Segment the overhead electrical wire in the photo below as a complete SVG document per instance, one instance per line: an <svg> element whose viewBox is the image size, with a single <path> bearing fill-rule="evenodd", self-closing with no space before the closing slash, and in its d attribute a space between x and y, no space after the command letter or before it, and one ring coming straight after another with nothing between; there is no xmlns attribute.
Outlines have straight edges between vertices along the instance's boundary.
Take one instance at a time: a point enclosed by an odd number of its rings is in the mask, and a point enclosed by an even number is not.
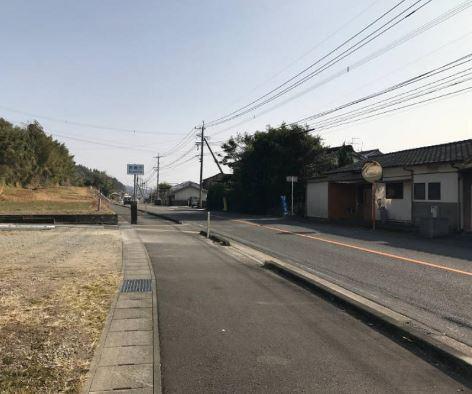
<svg viewBox="0 0 472 394"><path fill-rule="evenodd" d="M433 20L410 32L398 39L371 54L341 70L296 95L291 97L286 100L259 113L258 116L271 111L288 102L341 76L375 59L384 53L395 48L412 39L454 16L472 6L472 0L467 0L441 14ZM216 132L212 134L213 137L224 132L240 126L254 119L256 116L252 116L234 125L232 125ZM454 40L441 47L441 48L456 41ZM461 36L461 39L468 35L468 34Z"/></svg>
<svg viewBox="0 0 472 394"><path fill-rule="evenodd" d="M272 101L294 89L342 60L363 47L391 29L430 3L433 0L428 0L422 4L418 4L424 0L417 0L411 5L404 9L377 28L337 55L306 75L302 76L306 72L322 62L337 51L360 35L402 4L406 0L402 0L386 12L324 56L319 59L291 78L252 102L241 108L215 120L208 122L208 127L212 127L239 117L260 107Z"/></svg>
<svg viewBox="0 0 472 394"><path fill-rule="evenodd" d="M323 117L369 100L389 93L425 79L453 69L472 62L472 52L468 54L435 68L412 77L381 90L360 98L353 100L349 102L321 112L305 117L294 122L291 124L296 124L305 123L310 120L314 120Z"/></svg>
<svg viewBox="0 0 472 394"><path fill-rule="evenodd" d="M466 93L472 91L472 86L460 89L450 92L446 93L416 102L405 105L388 110L378 113L363 117L357 119L342 123L323 128L322 127L321 131L345 125L376 117L399 111L408 108L419 105L424 104L441 99Z"/></svg>
<svg viewBox="0 0 472 394"><path fill-rule="evenodd" d="M166 164L161 167L163 169L171 166L176 163L185 158L195 150L195 148L193 145L191 148L176 159L171 162Z"/></svg>
<svg viewBox="0 0 472 394"><path fill-rule="evenodd" d="M372 8L380 0L375 0L364 8L354 16L350 18L333 32L320 41L318 42L307 51L293 60L288 64L270 77L266 79L251 89L246 95L256 91L261 87L272 81L277 77L290 68L299 61L307 56L319 47L337 34L341 31L347 26L362 15L368 10ZM238 103L244 97L240 97L232 103Z"/></svg>
<svg viewBox="0 0 472 394"><path fill-rule="evenodd" d="M61 134L53 132L54 133L49 133L55 137L59 137L77 141L79 142L83 142L91 144L103 146L116 148L120 149L131 150L146 152L153 152L152 150L144 148L139 147L135 147L128 145L121 145L117 144L107 141L94 140L73 136Z"/></svg>
<svg viewBox="0 0 472 394"><path fill-rule="evenodd" d="M472 61L472 52L445 64L407 79L391 86L376 92L328 110L302 118L292 123L299 123L325 116L351 106L388 93L392 91L422 80L424 79L452 69L468 63Z"/></svg>
<svg viewBox="0 0 472 394"><path fill-rule="evenodd" d="M114 127L80 122L63 119L42 115L32 113L8 107L4 106L0 106L0 109L7 111L25 115L40 119L48 120L54 122L62 123L75 126L89 128L104 130L114 131L119 132L146 134L157 135L157 134L166 135L182 135L182 133L168 132L159 132L147 131L135 129L120 128Z"/></svg>
<svg viewBox="0 0 472 394"><path fill-rule="evenodd" d="M403 92L388 98L377 102L373 105L367 105L355 110L347 112L337 116L323 120L317 124L317 128L326 126L353 117L372 112L374 110L379 110L406 101L442 90L471 80L472 72L465 73L461 72L451 79L451 76L446 77L410 90L406 92ZM426 89L421 89L429 85L431 85ZM470 67L467 71L472 70Z"/></svg>
<svg viewBox="0 0 472 394"><path fill-rule="evenodd" d="M188 163L189 162L197 159L198 161L198 155L195 155L182 162L175 164L174 166L163 168L162 171L165 171L177 168L183 165Z"/></svg>

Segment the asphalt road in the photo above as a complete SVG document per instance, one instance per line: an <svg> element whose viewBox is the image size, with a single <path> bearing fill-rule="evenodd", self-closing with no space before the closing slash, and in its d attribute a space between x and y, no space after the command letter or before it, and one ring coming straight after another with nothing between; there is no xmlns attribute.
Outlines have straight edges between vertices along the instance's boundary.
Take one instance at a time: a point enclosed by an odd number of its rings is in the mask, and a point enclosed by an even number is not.
<svg viewBox="0 0 472 394"><path fill-rule="evenodd" d="M333 282L412 318L439 332L472 346L472 238L465 237L461 240L425 240L414 235L381 231L373 232L369 229L291 221L278 218L256 217L225 214L218 212L212 216L212 228L216 231L244 242L277 257L288 260ZM206 212L193 209L148 206L148 208L196 226L206 226Z"/></svg>
<svg viewBox="0 0 472 394"><path fill-rule="evenodd" d="M267 393L320 392L346 393L359 392L377 393L426 392L444 393L468 390L460 383L375 330L328 302L278 276L241 256L237 256L197 235L190 225L177 225L144 215L140 217L136 228L149 253L157 279L163 390L167 393L197 393L248 392ZM118 212L127 216L129 211L117 207Z"/></svg>

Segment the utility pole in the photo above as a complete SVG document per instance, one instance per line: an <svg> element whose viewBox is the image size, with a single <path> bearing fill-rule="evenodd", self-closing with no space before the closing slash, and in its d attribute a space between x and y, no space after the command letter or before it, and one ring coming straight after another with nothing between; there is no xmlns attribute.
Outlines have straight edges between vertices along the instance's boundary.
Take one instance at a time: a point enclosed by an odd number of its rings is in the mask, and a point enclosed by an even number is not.
<svg viewBox="0 0 472 394"><path fill-rule="evenodd" d="M159 181L160 163L160 155L158 154L155 158L157 159L156 174L156 203L160 198L160 194Z"/></svg>
<svg viewBox="0 0 472 394"><path fill-rule="evenodd" d="M215 162L218 167L219 170L221 174L224 174L222 169L218 161L215 156L213 151L210 146L206 138L204 139L207 146Z"/></svg>
<svg viewBox="0 0 472 394"><path fill-rule="evenodd" d="M201 131L201 135L200 148L201 149L200 156L200 172L199 193L199 207L201 208L203 207L202 200L202 190L203 170L203 160L204 140L205 140L204 136L204 132L205 126L204 121L202 121Z"/></svg>

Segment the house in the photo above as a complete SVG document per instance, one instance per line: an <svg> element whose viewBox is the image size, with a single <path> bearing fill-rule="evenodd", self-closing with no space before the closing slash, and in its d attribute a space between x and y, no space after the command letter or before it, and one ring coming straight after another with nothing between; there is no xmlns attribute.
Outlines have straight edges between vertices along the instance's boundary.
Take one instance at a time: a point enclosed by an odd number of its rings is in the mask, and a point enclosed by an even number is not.
<svg viewBox="0 0 472 394"><path fill-rule="evenodd" d="M313 178L308 181L306 191L306 216L338 221L347 221L357 223L368 223L372 221L372 191L375 191L375 210L376 220L419 227L422 219L437 217L446 220L450 231L464 230L472 232L472 139L406 150L384 154L371 154L355 163L326 172L323 176ZM361 171L365 161L377 161L383 168L383 178L373 187L362 178Z"/></svg>
<svg viewBox="0 0 472 394"><path fill-rule="evenodd" d="M199 185L196 183L191 181L187 181L174 186L170 189L169 198L169 205L183 205L188 206L197 204L199 200ZM202 201L206 201L207 195L207 191L202 189Z"/></svg>
<svg viewBox="0 0 472 394"><path fill-rule="evenodd" d="M212 176L206 178L202 180L202 185L204 189L209 190L210 186L216 183L218 183L222 182L228 178L229 176L228 174L224 174L220 172Z"/></svg>
<svg viewBox="0 0 472 394"><path fill-rule="evenodd" d="M357 152L358 154L359 155L365 158L369 158L375 156L382 155L383 153L378 149L373 149L371 150L361 151Z"/></svg>

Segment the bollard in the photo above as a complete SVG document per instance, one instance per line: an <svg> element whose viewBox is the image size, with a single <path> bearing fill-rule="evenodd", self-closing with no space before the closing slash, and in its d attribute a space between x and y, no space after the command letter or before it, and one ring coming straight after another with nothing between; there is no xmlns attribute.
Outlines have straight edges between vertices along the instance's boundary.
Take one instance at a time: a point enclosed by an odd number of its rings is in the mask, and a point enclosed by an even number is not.
<svg viewBox="0 0 472 394"><path fill-rule="evenodd" d="M138 214L137 207L137 203L136 201L132 201L130 206L131 210L131 224L137 224L137 218Z"/></svg>
<svg viewBox="0 0 472 394"><path fill-rule="evenodd" d="M211 237L210 236L210 212L208 212L207 215L207 238Z"/></svg>

